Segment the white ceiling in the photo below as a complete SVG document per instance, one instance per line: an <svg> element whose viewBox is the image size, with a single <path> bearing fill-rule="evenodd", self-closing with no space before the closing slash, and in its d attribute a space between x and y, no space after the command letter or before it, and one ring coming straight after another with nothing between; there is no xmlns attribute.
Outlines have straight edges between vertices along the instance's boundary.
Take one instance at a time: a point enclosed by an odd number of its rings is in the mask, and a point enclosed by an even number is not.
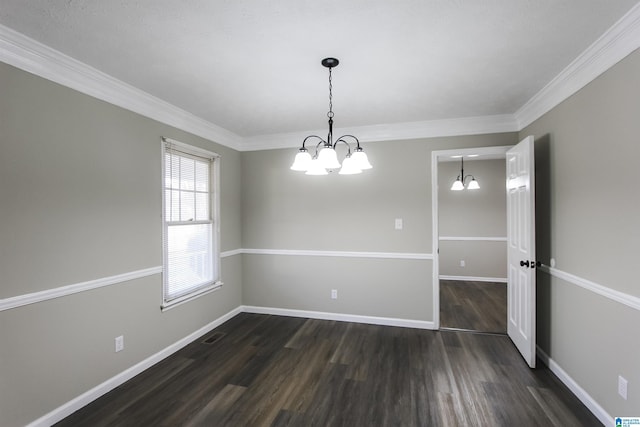
<svg viewBox="0 0 640 427"><path fill-rule="evenodd" d="M335 123L337 127L354 127L459 118L513 114L528 101L624 15L639 1L635 0L403 0L282 0L274 1L240 0L28 0L0 0L0 23L42 43L244 138L248 138L326 128L328 103L327 70L319 64L322 58L335 55L341 62L333 73Z"/></svg>

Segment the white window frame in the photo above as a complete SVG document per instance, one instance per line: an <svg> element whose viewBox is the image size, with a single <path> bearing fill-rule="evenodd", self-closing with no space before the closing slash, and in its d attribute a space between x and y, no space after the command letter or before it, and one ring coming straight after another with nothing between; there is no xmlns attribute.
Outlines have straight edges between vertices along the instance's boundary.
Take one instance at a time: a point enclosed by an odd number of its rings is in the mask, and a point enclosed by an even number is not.
<svg viewBox="0 0 640 427"><path fill-rule="evenodd" d="M221 288L224 284L221 280L220 243L220 216L219 212L220 206L219 200L220 190L220 175L219 170L220 156L216 153L180 142L170 138L162 137L161 160L162 167L161 172L162 216L162 237L163 271L162 295L163 299L161 307L163 311L174 307ZM168 243L167 245L169 223L166 217L165 175L166 171L165 162L165 155L169 147L175 151L181 152L187 155L207 159L211 162L210 167L209 187L210 197L210 216L212 224L212 251L213 257L212 264L214 272L213 280L196 287L188 293L171 299L167 299L168 277Z"/></svg>

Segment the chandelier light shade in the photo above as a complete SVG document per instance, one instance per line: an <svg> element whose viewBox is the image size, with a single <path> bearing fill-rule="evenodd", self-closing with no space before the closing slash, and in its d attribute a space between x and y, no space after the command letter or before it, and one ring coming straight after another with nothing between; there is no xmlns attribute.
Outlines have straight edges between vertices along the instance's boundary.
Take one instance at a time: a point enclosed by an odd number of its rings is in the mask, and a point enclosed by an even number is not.
<svg viewBox="0 0 640 427"><path fill-rule="evenodd" d="M358 174L361 173L363 168L358 167L357 160L352 155L345 158L342 164L339 174L344 175Z"/></svg>
<svg viewBox="0 0 640 427"><path fill-rule="evenodd" d="M291 169L297 171L307 171L311 164L312 160L311 156L306 149L300 149L295 158Z"/></svg>
<svg viewBox="0 0 640 427"><path fill-rule="evenodd" d="M328 135L326 140L316 135L309 135L303 141L302 146L299 150L290 169L303 172L308 175L325 175L334 170L340 170L339 175L347 175L358 174L365 170L372 168L367 156L356 137L352 135L342 135L333 141L333 120L334 114L332 110L332 69L339 64L339 60L335 58L326 58L321 61L323 66L329 69L329 110L327 114L329 127ZM347 146L347 155L341 164L338 159L336 148L340 142ZM305 145L310 140L317 141L314 156L310 154Z"/></svg>
<svg viewBox="0 0 640 427"><path fill-rule="evenodd" d="M461 158L461 170L460 175L458 175L456 179L453 183L450 189L453 191L460 191L465 189L472 190L480 189L480 185L473 175L464 175L464 169L463 158ZM467 185L467 178L471 178Z"/></svg>

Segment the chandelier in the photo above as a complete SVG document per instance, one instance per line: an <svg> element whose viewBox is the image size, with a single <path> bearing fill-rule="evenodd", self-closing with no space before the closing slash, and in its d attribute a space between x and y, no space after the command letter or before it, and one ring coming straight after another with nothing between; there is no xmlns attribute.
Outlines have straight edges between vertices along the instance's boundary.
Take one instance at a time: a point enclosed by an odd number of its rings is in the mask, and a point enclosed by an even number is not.
<svg viewBox="0 0 640 427"><path fill-rule="evenodd" d="M473 175L464 175L463 162L463 157L461 157L461 171L452 185L450 190L456 191L460 191L465 189L472 190L481 188ZM472 180L470 180L467 185L466 181L470 176Z"/></svg>
<svg viewBox="0 0 640 427"><path fill-rule="evenodd" d="M299 150L290 169L297 171L302 171L309 175L327 175L329 171L340 169L339 175L359 174L364 170L373 168L360 145L359 141L355 136L347 134L339 137L333 142L333 120L334 114L332 110L332 69L339 64L339 60L335 58L326 58L321 61L321 64L329 69L329 110L327 114L329 127L327 139L326 140L316 135L309 135L303 141L302 146ZM344 143L347 147L347 153L345 158L341 164L338 160L336 148L339 143ZM313 158L305 146L308 140L317 141ZM354 145L353 151L350 144Z"/></svg>

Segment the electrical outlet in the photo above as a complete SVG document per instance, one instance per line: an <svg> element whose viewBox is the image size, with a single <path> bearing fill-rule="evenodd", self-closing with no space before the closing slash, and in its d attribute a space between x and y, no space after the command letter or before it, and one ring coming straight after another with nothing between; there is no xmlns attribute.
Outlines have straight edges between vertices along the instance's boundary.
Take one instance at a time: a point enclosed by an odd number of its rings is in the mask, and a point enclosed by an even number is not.
<svg viewBox="0 0 640 427"><path fill-rule="evenodd" d="M331 299L337 299L338 297L338 293L337 289L332 289L331 292Z"/></svg>
<svg viewBox="0 0 640 427"><path fill-rule="evenodd" d="M465 260L460 260L460 267L465 267L466 263L465 264Z"/></svg>
<svg viewBox="0 0 640 427"><path fill-rule="evenodd" d="M124 338L122 335L115 338L115 352L119 352L123 350L124 348Z"/></svg>
<svg viewBox="0 0 640 427"><path fill-rule="evenodd" d="M627 400L627 391L628 381L624 378L622 376L618 376L618 392L621 397L626 400Z"/></svg>
<svg viewBox="0 0 640 427"><path fill-rule="evenodd" d="M401 218L396 218L395 221L395 229L398 230L402 230L403 228L403 219Z"/></svg>

